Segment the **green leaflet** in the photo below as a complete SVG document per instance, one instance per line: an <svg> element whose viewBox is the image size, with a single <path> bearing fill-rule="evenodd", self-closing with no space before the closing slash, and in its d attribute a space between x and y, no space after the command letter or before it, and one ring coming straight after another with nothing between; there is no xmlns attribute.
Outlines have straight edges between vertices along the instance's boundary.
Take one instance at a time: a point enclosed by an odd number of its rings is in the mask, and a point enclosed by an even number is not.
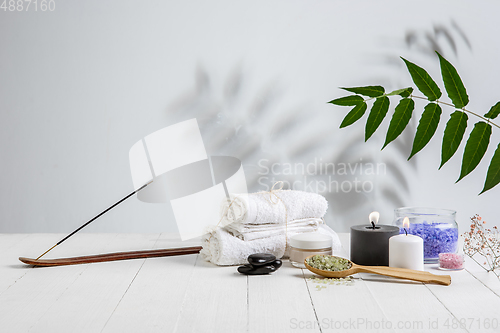
<svg viewBox="0 0 500 333"><path fill-rule="evenodd" d="M396 107L392 118L389 127L385 142L382 148L383 149L391 142L397 138L403 131L406 127L412 117L412 113L414 109L414 100L407 98L403 98Z"/></svg>
<svg viewBox="0 0 500 333"><path fill-rule="evenodd" d="M388 97L384 97L377 98L372 107L366 124L365 131L365 143L369 139L379 126L386 115L388 111L390 102Z"/></svg>
<svg viewBox="0 0 500 333"><path fill-rule="evenodd" d="M450 117L450 118L446 125L443 138L442 145L441 164L439 169L454 155L458 148L461 142L467 126L468 117L466 113L461 111L455 111Z"/></svg>
<svg viewBox="0 0 500 333"><path fill-rule="evenodd" d="M459 181L475 169L479 163L486 152L489 143L492 130L491 125L481 121L475 124L474 128L470 134L465 147L462 163L461 173L459 179L455 182Z"/></svg>
<svg viewBox="0 0 500 333"><path fill-rule="evenodd" d="M483 116L490 119L494 119L499 115L500 111L500 102L498 102L493 106L492 106L488 113L487 113Z"/></svg>
<svg viewBox="0 0 500 333"><path fill-rule="evenodd" d="M428 73L422 68L412 63L401 57L401 58L405 63L408 69L413 81L420 91L431 101L437 100L442 94L438 86L432 79Z"/></svg>
<svg viewBox="0 0 500 333"><path fill-rule="evenodd" d="M425 146L430 140L434 134L439 124L440 116L442 112L441 108L438 104L432 103L428 103L425 107L421 117L419 123L415 137L413 143L412 151L408 159L409 160Z"/></svg>
<svg viewBox="0 0 500 333"><path fill-rule="evenodd" d="M385 93L385 89L381 86L367 86L363 87L359 87L345 88L346 87L340 88L350 92L351 92L365 96L372 97L377 97L382 95Z"/></svg>
<svg viewBox="0 0 500 333"><path fill-rule="evenodd" d="M364 114L367 108L367 104L363 101L362 103L355 106L346 116L343 120L340 126L340 128L342 128L348 126L352 124L361 118Z"/></svg>
<svg viewBox="0 0 500 333"><path fill-rule="evenodd" d="M442 140L441 162L439 170L455 155L463 140L468 124L468 112L484 120L475 124L465 145L462 159L461 172L457 182L473 171L483 158L488 148L492 132L493 120L500 118L500 102L496 103L483 117L465 109L469 102L469 98L465 87L455 67L437 52L445 90L453 105L437 100L442 96L442 92L436 83L424 69L401 57L404 61L414 83L430 102L425 107L419 122L412 146L412 150L407 160L409 160L426 146L437 131L442 111L440 105L444 104L458 109L453 112L446 124ZM408 125L415 107L413 99L422 97L412 95L414 88L410 87L396 90L386 93L382 86L366 86L362 87L340 88L355 94L330 101L329 103L344 106L354 106L342 121L341 128L348 126L359 120L366 113L368 100L375 99L365 126L365 142L369 139L378 128L388 112L389 106L389 97L398 95L402 97L395 109L391 119L382 150L390 143L400 136ZM500 145L499 143L489 166L482 194L500 183Z"/></svg>
<svg viewBox="0 0 500 333"><path fill-rule="evenodd" d="M329 103L342 106L352 106L357 105L363 102L365 100L360 96L356 95L352 95L350 96L343 97L327 102Z"/></svg>
<svg viewBox="0 0 500 333"><path fill-rule="evenodd" d="M488 169L487 174L486 180L482 192L479 194L481 194L487 191L497 185L500 181L500 144L499 144L493 156Z"/></svg>
<svg viewBox="0 0 500 333"><path fill-rule="evenodd" d="M468 104L469 100L466 90L460 77L454 66L450 63L444 58L436 51L439 58L444 85L449 97L457 108L463 108Z"/></svg>
<svg viewBox="0 0 500 333"><path fill-rule="evenodd" d="M395 90L387 94L386 95L386 96L390 96L399 95L402 97L409 97L413 91L413 88L411 87L407 87L409 88L406 88Z"/></svg>

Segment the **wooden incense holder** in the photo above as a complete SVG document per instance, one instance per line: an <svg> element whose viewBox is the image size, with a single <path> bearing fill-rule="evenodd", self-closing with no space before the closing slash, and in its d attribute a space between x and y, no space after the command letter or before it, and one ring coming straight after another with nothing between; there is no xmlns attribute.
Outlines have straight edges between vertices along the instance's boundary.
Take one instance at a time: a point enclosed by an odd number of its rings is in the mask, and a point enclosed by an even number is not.
<svg viewBox="0 0 500 333"><path fill-rule="evenodd" d="M317 269L307 264L306 260L312 257L311 255L305 259L304 263L307 269L316 274L327 277L341 278L358 273L370 273L393 277L398 278L405 279L427 283L432 283L444 285L451 285L451 276L447 275L436 275L428 272L408 269L382 266L366 266L358 265L350 261L352 265L351 268L340 271L333 271Z"/></svg>
<svg viewBox="0 0 500 333"><path fill-rule="evenodd" d="M71 265L104 262L133 259L149 258L156 257L173 256L199 253L202 248L200 245L195 247L176 248L168 249L144 250L139 251L121 252L86 256L54 259L34 259L22 257L19 257L19 260L24 263L30 265L47 267L48 266L56 266Z"/></svg>

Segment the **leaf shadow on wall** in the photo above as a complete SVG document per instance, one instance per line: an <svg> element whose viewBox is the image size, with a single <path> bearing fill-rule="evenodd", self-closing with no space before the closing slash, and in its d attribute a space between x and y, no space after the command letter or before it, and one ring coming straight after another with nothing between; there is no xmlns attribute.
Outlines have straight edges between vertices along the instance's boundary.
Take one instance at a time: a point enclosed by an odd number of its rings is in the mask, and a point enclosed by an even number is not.
<svg viewBox="0 0 500 333"><path fill-rule="evenodd" d="M326 197L330 206L326 218L327 223L339 232L349 231L350 226L367 222L369 212L379 209L383 218L380 223L388 224L392 222L394 208L411 205L411 183L408 179L417 175L417 156L407 161L416 131L417 121L415 115L401 136L385 148L389 153L380 154L381 142L374 137L365 143L363 133L350 129L338 129L339 123L331 123L331 118L314 111L306 104L287 108L278 105L286 97L286 90L279 83L269 82L258 88L253 87L241 66L235 66L224 78L222 84L215 84L207 69L198 64L194 77L194 86L167 107L166 114L169 124L192 118L197 118L207 151L211 155L227 155L239 158L244 166L248 188L251 192L267 190L278 180L285 181L287 188L318 192ZM399 40L399 48L387 50L382 58L382 65L392 70L387 76L369 79L389 87L401 88L401 77L407 74L399 57L402 50L406 49L434 57L433 50L451 50L457 56L462 46L471 49L470 42L455 22L451 21L450 25L434 25L430 31L407 30ZM305 169L310 164L317 165L313 173ZM359 85L372 84L362 78Z"/></svg>

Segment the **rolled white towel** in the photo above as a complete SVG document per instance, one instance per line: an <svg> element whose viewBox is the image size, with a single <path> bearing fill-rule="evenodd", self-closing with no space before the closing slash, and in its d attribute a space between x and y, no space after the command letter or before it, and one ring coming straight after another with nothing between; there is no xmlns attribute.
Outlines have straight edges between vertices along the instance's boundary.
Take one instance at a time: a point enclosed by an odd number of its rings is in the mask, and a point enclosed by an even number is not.
<svg viewBox="0 0 500 333"><path fill-rule="evenodd" d="M247 259L250 254L259 253L270 253L274 255L278 258L286 257L285 244L286 244L284 235L275 236L248 241L244 241L234 236L223 228L218 228L203 239L202 245L203 247L200 253L202 258L217 265L238 265L248 263ZM341 244L337 234L330 228L324 224L321 224L317 231L324 234L332 236L332 249L334 254L338 254L341 250ZM290 237L296 233L291 232L286 236Z"/></svg>
<svg viewBox="0 0 500 333"><path fill-rule="evenodd" d="M283 224L276 224L272 223L266 224L247 224L235 223L227 225L225 229L235 236L246 241L280 235L284 236L286 232L297 233L312 232L317 230L319 225L323 223L323 220L318 218L314 218L310 219L301 219L287 222L287 225Z"/></svg>
<svg viewBox="0 0 500 333"><path fill-rule="evenodd" d="M266 223L283 224L287 221L310 218L320 218L324 216L328 207L328 203L324 197L315 193L291 190L279 190L272 193L268 192L262 192L238 195L230 194L230 200L225 200L222 205L221 211L221 215L225 217L224 225L231 223L252 224L262 224Z"/></svg>

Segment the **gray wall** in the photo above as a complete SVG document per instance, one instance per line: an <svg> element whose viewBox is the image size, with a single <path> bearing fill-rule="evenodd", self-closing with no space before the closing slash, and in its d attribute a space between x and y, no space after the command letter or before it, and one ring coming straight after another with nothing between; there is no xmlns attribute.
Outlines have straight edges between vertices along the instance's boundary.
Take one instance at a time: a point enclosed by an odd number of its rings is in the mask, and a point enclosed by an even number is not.
<svg viewBox="0 0 500 333"><path fill-rule="evenodd" d="M471 109L483 114L500 99L498 87L500 49L497 16L500 6L497 1L327 1L57 1L54 12L0 12L0 232L68 232L133 189L128 162L128 149L140 138L158 129L185 119L197 117L209 153L237 156L243 161L250 190L262 190L273 180L303 180L305 174L265 175L263 166L308 163L316 160L331 163L384 163L388 170L375 175L359 174L375 186L372 192L321 191L330 200L328 223L339 231L346 231L350 225L364 223L370 210L380 210L385 223L392 222L392 209L401 206L428 206L457 209L463 232L470 216L478 212L493 225L497 223L496 206L500 192L498 187L478 197L494 147L500 140L500 131L494 130L492 145L478 168L458 184L453 184L459 175L463 142L458 154L439 172L440 144L445 121L452 110L446 108L436 137L412 162L406 162L416 122L412 123L401 139L381 152L389 117L368 144L363 143L363 123L341 130L337 128L348 110L324 103L343 94L337 87L383 83L387 90L411 85L410 78L398 57L402 56L425 67L442 87L438 62L431 50L436 47L456 66L468 90ZM95 232L153 232L177 230L170 207L166 205L144 204L133 197L85 230ZM356 175L310 175L315 184L327 180L352 181ZM425 104L417 103L418 115Z"/></svg>

